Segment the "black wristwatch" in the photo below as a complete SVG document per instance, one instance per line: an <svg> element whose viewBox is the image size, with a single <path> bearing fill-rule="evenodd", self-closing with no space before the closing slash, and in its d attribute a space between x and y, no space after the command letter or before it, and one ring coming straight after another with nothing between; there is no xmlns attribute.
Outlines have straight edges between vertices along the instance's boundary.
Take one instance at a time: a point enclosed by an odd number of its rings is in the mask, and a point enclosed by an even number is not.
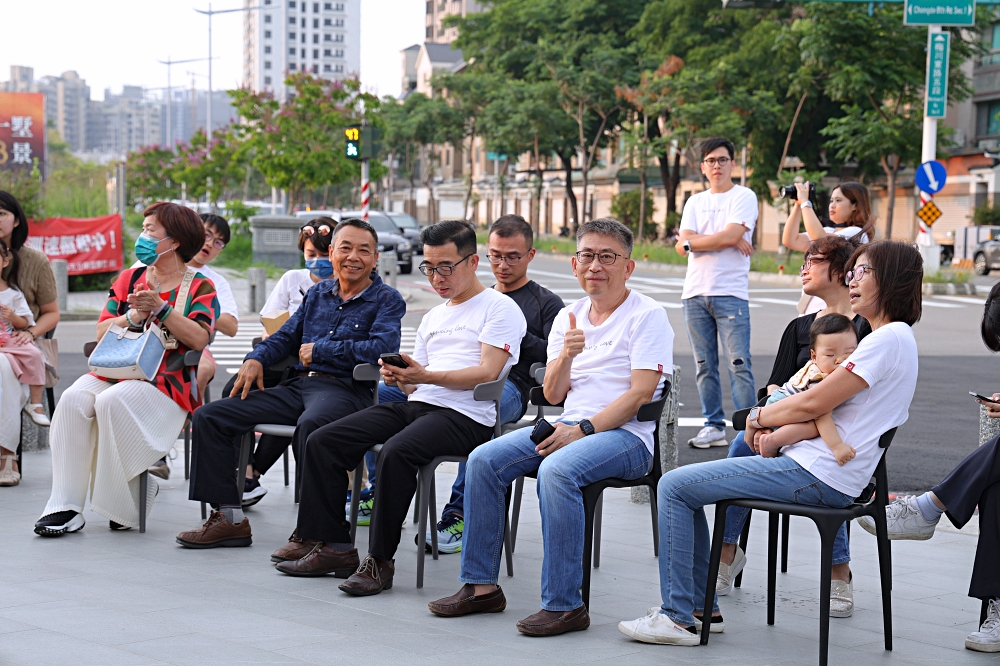
<svg viewBox="0 0 1000 666"><path fill-rule="evenodd" d="M585 436L589 436L595 434L596 430L590 421L586 419L582 419L578 424Z"/></svg>

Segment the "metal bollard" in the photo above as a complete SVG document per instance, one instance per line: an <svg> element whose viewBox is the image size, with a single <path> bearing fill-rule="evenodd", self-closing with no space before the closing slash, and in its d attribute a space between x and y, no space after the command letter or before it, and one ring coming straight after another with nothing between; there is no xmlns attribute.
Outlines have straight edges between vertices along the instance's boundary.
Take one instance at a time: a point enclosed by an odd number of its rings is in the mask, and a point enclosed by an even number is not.
<svg viewBox="0 0 1000 666"><path fill-rule="evenodd" d="M398 268L396 251L391 252L382 252L379 257L378 268L379 274L383 281L395 289L397 285Z"/></svg>
<svg viewBox="0 0 1000 666"><path fill-rule="evenodd" d="M66 260L62 259L55 259L50 262L55 278L57 290L57 301L60 312L66 312L68 308L68 265Z"/></svg>
<svg viewBox="0 0 1000 666"><path fill-rule="evenodd" d="M260 312L263 307L267 297L267 271L263 268L249 268L247 272L249 300L248 306L250 311L254 313Z"/></svg>

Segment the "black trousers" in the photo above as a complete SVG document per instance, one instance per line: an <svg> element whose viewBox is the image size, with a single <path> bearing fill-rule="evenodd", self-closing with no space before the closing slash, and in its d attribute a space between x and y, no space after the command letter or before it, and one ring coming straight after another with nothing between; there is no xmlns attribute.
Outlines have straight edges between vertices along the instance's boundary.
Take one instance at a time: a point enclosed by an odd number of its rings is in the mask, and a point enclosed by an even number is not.
<svg viewBox="0 0 1000 666"><path fill-rule="evenodd" d="M291 438L262 434L257 442L255 450L252 451L248 462L253 465L255 472L261 475L265 474L282 455L291 442ZM275 371L265 368L263 382L266 390L279 385L283 379L285 371ZM222 397L229 397L235 385L236 375L232 375L224 390ZM297 449L293 448L293 455L297 457ZM256 386L252 386L251 391L257 390Z"/></svg>
<svg viewBox="0 0 1000 666"><path fill-rule="evenodd" d="M271 389L251 391L244 400L239 397L227 398L212 402L195 411L192 423L192 452L189 499L216 504L239 505L242 488L236 481L241 436L260 422L297 426L292 442L293 450L298 449L310 434L318 428L372 405L372 385L348 379L320 377L294 377Z"/></svg>
<svg viewBox="0 0 1000 666"><path fill-rule="evenodd" d="M483 425L451 409L420 402L380 404L343 418L313 432L307 439L297 529L299 538L342 544L350 542L350 525L345 516L345 499L348 488L347 471L355 469L369 449L377 444L384 444L377 458L375 493L369 533L369 553L384 561L391 561L399 544L401 528L416 490L418 468L440 455L467 455L493 435L493 427Z"/></svg>
<svg viewBox="0 0 1000 666"><path fill-rule="evenodd" d="M982 599L1000 597L1000 462L998 437L991 440L970 454L950 472L943 481L931 490L947 508L947 516L958 529L964 526L972 517L978 504L979 510L980 533L969 593L970 597Z"/></svg>

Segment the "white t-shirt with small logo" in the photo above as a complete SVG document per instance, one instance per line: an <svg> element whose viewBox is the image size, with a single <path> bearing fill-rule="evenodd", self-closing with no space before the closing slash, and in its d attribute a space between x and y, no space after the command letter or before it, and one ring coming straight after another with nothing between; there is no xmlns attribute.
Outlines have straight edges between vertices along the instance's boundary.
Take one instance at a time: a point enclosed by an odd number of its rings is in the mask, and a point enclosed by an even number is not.
<svg viewBox="0 0 1000 666"><path fill-rule="evenodd" d="M717 195L707 189L692 196L684 206L680 229L693 231L701 235L710 235L720 232L729 224L743 225L746 230L742 238L752 243L752 233L758 217L758 204L756 195L748 188L735 185L729 191ZM688 266L681 299L686 299L701 295L716 296L726 295L748 300L748 275L750 268L750 257L743 255L735 246L718 251L689 253Z"/></svg>
<svg viewBox="0 0 1000 666"><path fill-rule="evenodd" d="M894 322L876 329L862 340L856 349L840 366L862 378L869 386L833 409L833 418L842 440L857 450L856 458L840 466L829 448L820 437L807 440L782 448L782 454L791 458L817 478L833 488L852 497L858 497L867 485L883 453L877 442L883 433L904 423L908 417L908 408L914 394L918 371L918 354L912 328L903 322Z"/></svg>
<svg viewBox="0 0 1000 666"><path fill-rule="evenodd" d="M502 349L510 354L504 366L505 371L518 362L521 340L526 332L526 321L519 307L510 297L492 289L486 289L469 300L457 305L441 304L431 309L423 318L418 328L413 358L430 371L458 370L478 365L481 361L483 343ZM493 401L476 401L471 390L457 390L430 384L420 384L408 399L450 408L484 425L494 426L497 416Z"/></svg>
<svg viewBox="0 0 1000 666"><path fill-rule="evenodd" d="M548 362L555 360L562 351L566 332L569 328L569 312L575 314L577 327L585 333L585 348L573 361L570 373L570 388L560 420L573 421L592 418L631 388L631 370L652 370L672 376L673 364L672 355L674 334L664 309L648 296L632 290L624 302L598 327L589 321L590 297L585 297L561 310L553 322L548 342ZM634 417L621 428L638 436L645 444L652 453L655 422L640 422ZM662 375L653 399L661 398L664 379Z"/></svg>

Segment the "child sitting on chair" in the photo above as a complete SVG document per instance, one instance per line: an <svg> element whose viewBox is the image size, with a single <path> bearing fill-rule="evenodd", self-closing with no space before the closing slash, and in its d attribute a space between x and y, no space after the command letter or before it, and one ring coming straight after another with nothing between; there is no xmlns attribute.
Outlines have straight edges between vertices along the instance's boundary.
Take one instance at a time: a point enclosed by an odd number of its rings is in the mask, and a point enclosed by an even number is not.
<svg viewBox="0 0 1000 666"><path fill-rule="evenodd" d="M834 313L816 319L810 328L810 361L786 383L769 396L766 405L771 404L812 387L831 373L857 348L859 340L857 329L846 316ZM790 445L816 436L817 432L831 450L839 464L843 465L857 456L855 449L841 440L831 413L827 413L811 422L787 425L770 433L759 435L762 445L771 448Z"/></svg>

